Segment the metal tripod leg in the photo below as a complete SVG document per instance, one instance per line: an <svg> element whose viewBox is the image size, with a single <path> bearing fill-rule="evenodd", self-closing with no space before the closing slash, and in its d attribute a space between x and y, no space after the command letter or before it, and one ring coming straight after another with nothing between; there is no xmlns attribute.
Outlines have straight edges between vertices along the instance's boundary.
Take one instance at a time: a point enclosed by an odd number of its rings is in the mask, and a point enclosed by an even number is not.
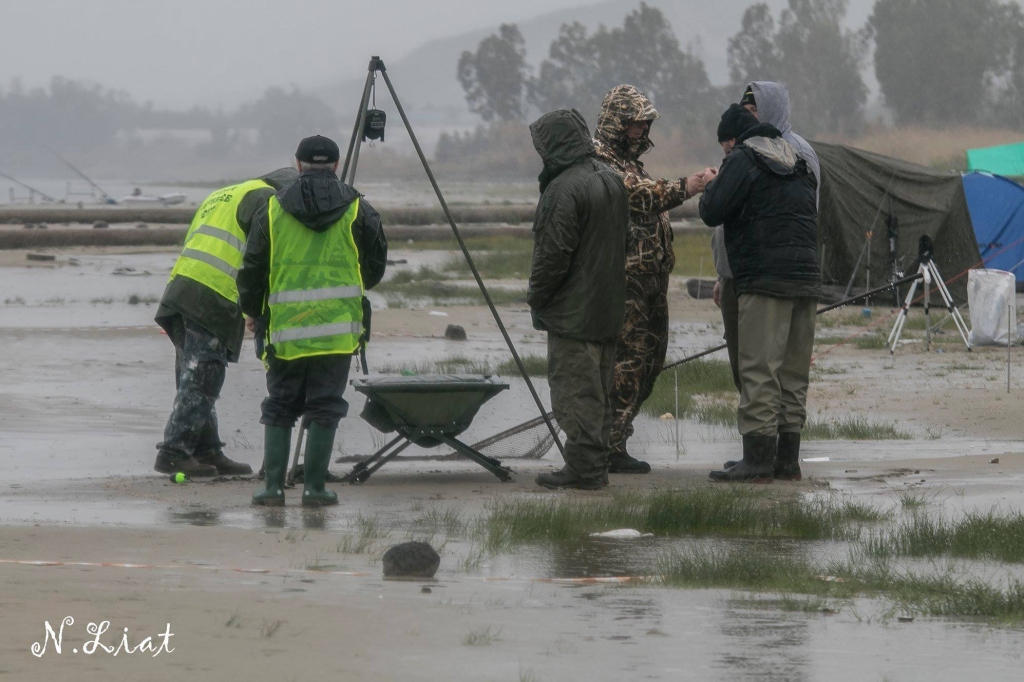
<svg viewBox="0 0 1024 682"><path fill-rule="evenodd" d="M499 460L489 457L478 452L454 438L440 434L439 439L464 456L472 460L492 473L502 481L505 482L511 479L509 468L503 466Z"/></svg>
<svg viewBox="0 0 1024 682"><path fill-rule="evenodd" d="M959 310L955 306L951 295L934 262L935 261L929 261L929 268L948 312L953 319L958 331L968 350L972 351L970 343L968 339L969 335L969 330Z"/></svg>
<svg viewBox="0 0 1024 682"><path fill-rule="evenodd" d="M910 306L916 292L917 285L920 280L918 279L913 282L908 292L896 321L891 331L886 344L889 348L891 354L894 354L896 346L898 342L906 321ZM921 273L921 269L919 269L919 274Z"/></svg>
<svg viewBox="0 0 1024 682"><path fill-rule="evenodd" d="M290 468L289 469L285 484L285 488L294 488L298 464L298 460L301 454L304 436L310 424L304 415L299 422L299 430Z"/></svg>
<svg viewBox="0 0 1024 682"><path fill-rule="evenodd" d="M405 437L400 435L393 439L371 456L355 465L351 471L342 478L342 482L361 483L368 479L373 473L411 444L408 440L390 453L384 454Z"/></svg>

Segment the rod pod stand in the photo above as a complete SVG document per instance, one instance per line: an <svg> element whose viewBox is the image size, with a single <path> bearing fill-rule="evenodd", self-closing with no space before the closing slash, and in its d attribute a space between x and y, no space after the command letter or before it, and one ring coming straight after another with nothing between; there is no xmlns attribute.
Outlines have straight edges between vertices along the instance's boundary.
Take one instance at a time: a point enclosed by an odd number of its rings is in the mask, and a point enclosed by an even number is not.
<svg viewBox="0 0 1024 682"><path fill-rule="evenodd" d="M931 285L934 283L944 303L949 314L954 320L958 332L968 351L972 350L969 340L969 330L959 311L955 306L950 293L937 267L931 257L922 260L919 266L917 276L921 279L915 279L909 290L886 343L889 348L891 354L894 354L904 327L919 282L923 283L923 301L926 320L926 350L930 350L931 340L931 326L930 293Z"/></svg>
<svg viewBox="0 0 1024 682"><path fill-rule="evenodd" d="M368 71L353 130L342 170L341 179L353 187L368 105L378 73L383 79L400 115L422 165L476 282L497 325L560 453L564 455L564 448L548 412L540 398L525 366L512 341L488 292L440 189L386 70L384 63L379 56L372 56L369 62Z"/></svg>

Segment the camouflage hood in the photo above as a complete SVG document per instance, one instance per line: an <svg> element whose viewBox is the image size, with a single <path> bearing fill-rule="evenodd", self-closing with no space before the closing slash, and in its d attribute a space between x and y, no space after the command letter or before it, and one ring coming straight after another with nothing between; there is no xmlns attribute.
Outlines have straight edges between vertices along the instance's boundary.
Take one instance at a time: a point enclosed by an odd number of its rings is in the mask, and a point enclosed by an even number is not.
<svg viewBox="0 0 1024 682"><path fill-rule="evenodd" d="M605 96L598 119L595 138L598 142L607 147L616 154L631 160L636 160L654 146L646 131L640 139L630 140L626 130L629 123L635 121L654 121L660 117L650 100L633 85L618 85Z"/></svg>

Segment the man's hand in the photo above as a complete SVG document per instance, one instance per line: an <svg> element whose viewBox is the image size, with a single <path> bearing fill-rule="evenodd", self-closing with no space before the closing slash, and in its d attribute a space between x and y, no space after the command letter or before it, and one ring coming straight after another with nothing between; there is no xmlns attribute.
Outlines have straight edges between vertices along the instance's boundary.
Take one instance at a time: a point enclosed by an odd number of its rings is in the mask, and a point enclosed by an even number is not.
<svg viewBox="0 0 1024 682"><path fill-rule="evenodd" d="M245 326L248 331L255 333L256 327L256 319L247 315L245 321Z"/></svg>
<svg viewBox="0 0 1024 682"><path fill-rule="evenodd" d="M713 288L712 297L713 301L717 307L721 308L721 281L717 280Z"/></svg>
<svg viewBox="0 0 1024 682"><path fill-rule="evenodd" d="M716 168L708 167L703 172L703 181L704 189L717 175L718 171Z"/></svg>
<svg viewBox="0 0 1024 682"><path fill-rule="evenodd" d="M703 192L705 183L704 178L704 171L701 171L690 176L685 179L685 183L687 196L692 197Z"/></svg>

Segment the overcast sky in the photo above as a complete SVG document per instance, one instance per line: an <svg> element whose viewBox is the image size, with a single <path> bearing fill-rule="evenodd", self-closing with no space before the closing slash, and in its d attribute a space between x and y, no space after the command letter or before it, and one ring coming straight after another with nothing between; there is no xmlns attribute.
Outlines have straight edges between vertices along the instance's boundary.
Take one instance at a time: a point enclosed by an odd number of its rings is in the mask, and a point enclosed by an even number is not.
<svg viewBox="0 0 1024 682"><path fill-rule="evenodd" d="M378 54L388 63L428 40L505 22L520 21L551 10L588 4L586 0L45 0L0 0L0 86L5 90L16 77L28 86L45 85L55 74L125 90L139 101L152 100L156 106L183 108L199 103L230 108L261 93L266 86L294 84L302 87L364 72L370 55Z"/></svg>

